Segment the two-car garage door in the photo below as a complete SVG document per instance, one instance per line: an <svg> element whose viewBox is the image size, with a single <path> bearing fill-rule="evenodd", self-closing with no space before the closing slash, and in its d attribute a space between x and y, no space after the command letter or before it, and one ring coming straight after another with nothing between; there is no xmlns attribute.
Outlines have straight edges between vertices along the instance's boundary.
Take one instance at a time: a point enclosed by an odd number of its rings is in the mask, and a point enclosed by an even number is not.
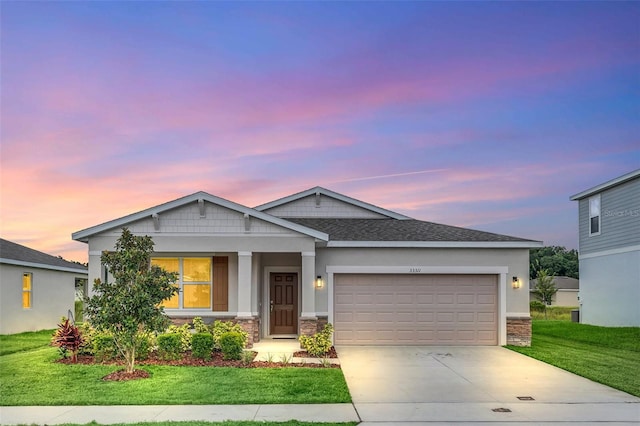
<svg viewBox="0 0 640 426"><path fill-rule="evenodd" d="M389 345L496 345L498 332L497 275L459 275L367 274L335 274L334 279L334 306L335 344L340 345L368 344Z"/></svg>

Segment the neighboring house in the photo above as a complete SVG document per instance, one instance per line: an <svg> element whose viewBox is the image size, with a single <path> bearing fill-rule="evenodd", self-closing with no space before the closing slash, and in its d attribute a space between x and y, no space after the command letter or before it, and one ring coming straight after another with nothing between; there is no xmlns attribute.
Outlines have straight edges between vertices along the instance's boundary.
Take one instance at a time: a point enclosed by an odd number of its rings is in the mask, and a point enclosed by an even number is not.
<svg viewBox="0 0 640 426"><path fill-rule="evenodd" d="M234 319L250 332L251 343L265 337L293 337L314 333L327 321L335 326L335 344L409 344L502 345L507 343L528 344L530 339L529 294L526 288L516 288L529 274L529 248L542 246L541 242L417 220L320 187L316 187L254 208L250 208L206 193L200 192L74 233L72 238L89 244L89 282L106 274L99 260L102 250L112 250L124 226L137 235L150 235L155 244L152 262L179 274L180 294L165 304L166 312L176 320L200 316L209 321L216 319Z"/></svg>
<svg viewBox="0 0 640 426"><path fill-rule="evenodd" d="M589 324L607 326L640 326L640 169L634 171L574 195L570 199L579 202L579 257L580 279L580 321Z"/></svg>
<svg viewBox="0 0 640 426"><path fill-rule="evenodd" d="M553 281L557 291L555 295L553 296L551 306L577 307L578 305L579 280L574 278L563 276L553 276ZM530 286L531 300L539 300L539 298L533 293L537 284L537 279L530 280Z"/></svg>
<svg viewBox="0 0 640 426"><path fill-rule="evenodd" d="M74 313L75 292L76 280L88 278L87 267L46 254L7 240L0 239L0 334L7 334L55 328L62 316L66 316L69 310Z"/></svg>

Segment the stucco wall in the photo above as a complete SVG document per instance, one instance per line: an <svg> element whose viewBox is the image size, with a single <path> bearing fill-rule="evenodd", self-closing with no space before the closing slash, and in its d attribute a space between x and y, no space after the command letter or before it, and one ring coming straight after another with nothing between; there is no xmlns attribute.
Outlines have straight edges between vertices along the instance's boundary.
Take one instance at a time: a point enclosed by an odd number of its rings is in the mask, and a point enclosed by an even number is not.
<svg viewBox="0 0 640 426"><path fill-rule="evenodd" d="M0 334L7 334L56 328L62 316L66 316L69 309L74 313L75 288L75 278L86 278L86 275L29 267L0 264ZM23 273L33 273L32 290L32 307L28 309L22 309L22 279Z"/></svg>
<svg viewBox="0 0 640 426"><path fill-rule="evenodd" d="M506 307L507 317L511 314L529 314L529 293L525 284L519 289L512 289L511 284L511 276L517 276L525 283L529 277L529 249L469 249L447 248L422 248L418 249L398 248L371 248L367 249L337 248L317 249L316 258L316 271L326 278L327 266L466 266L507 267L508 271L506 299ZM316 290L316 312L323 313L328 312L328 290L326 286L320 290Z"/></svg>
<svg viewBox="0 0 640 426"><path fill-rule="evenodd" d="M592 257L580 257L580 321L587 324L606 326L640 326L640 249L623 253Z"/></svg>

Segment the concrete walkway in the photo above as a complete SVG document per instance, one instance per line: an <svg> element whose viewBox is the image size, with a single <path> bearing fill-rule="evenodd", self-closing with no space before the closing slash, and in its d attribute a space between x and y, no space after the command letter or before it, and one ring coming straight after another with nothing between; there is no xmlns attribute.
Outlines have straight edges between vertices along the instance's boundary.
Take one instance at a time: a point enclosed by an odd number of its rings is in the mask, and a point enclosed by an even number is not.
<svg viewBox="0 0 640 426"><path fill-rule="evenodd" d="M0 424L5 425L30 424L49 425L68 423L86 424L95 421L101 424L171 421L222 421L226 420L249 421L281 421L296 420L314 422L336 422L359 421L357 414L351 404L324 404L306 405L299 404L295 405L204 405L182 406L159 405L155 406L70 406L0 407Z"/></svg>

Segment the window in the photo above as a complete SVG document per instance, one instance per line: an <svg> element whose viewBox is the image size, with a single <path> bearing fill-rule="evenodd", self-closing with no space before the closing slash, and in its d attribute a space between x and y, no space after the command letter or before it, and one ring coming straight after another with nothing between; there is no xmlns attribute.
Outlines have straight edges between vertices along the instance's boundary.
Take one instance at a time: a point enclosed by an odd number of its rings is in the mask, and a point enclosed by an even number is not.
<svg viewBox="0 0 640 426"><path fill-rule="evenodd" d="M599 235L600 233L601 202L600 195L593 196L589 200L589 235Z"/></svg>
<svg viewBox="0 0 640 426"><path fill-rule="evenodd" d="M22 280L22 307L25 309L30 309L32 306L32 273L23 273Z"/></svg>
<svg viewBox="0 0 640 426"><path fill-rule="evenodd" d="M211 309L212 269L212 258L152 258L151 263L164 269L170 272L176 272L178 275L178 281L176 284L180 290L179 294L166 301L163 306L169 309Z"/></svg>

